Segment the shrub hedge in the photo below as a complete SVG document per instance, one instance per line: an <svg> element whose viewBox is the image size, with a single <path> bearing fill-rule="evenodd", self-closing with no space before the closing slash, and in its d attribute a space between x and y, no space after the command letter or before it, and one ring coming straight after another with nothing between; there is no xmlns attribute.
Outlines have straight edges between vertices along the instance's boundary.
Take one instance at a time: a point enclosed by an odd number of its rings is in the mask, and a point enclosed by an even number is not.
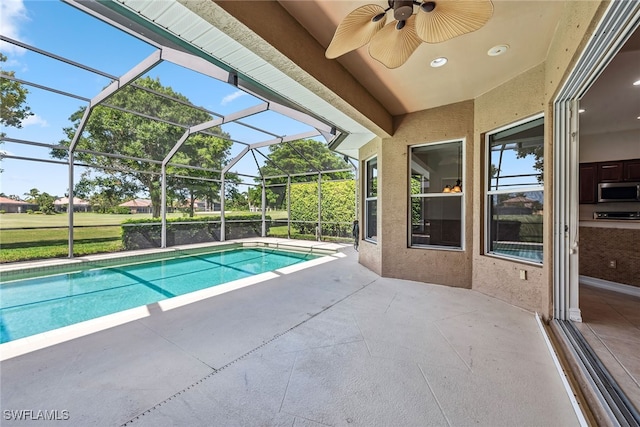
<svg viewBox="0 0 640 427"><path fill-rule="evenodd" d="M175 218L167 219L167 246L220 241L220 215L215 216ZM161 221L157 219L145 219L127 220L122 223L122 242L125 250L156 248L161 246ZM262 236L262 214L251 214L249 215L225 215L225 236L226 240ZM266 215L266 227L268 232L272 217Z"/></svg>
<svg viewBox="0 0 640 427"><path fill-rule="evenodd" d="M322 198L322 216L322 236L350 236L353 221L355 217L355 180L345 180L343 181L326 181L321 183ZM317 182L291 184L291 221L298 221L292 224L301 234L309 234L314 235L318 219L318 186Z"/></svg>

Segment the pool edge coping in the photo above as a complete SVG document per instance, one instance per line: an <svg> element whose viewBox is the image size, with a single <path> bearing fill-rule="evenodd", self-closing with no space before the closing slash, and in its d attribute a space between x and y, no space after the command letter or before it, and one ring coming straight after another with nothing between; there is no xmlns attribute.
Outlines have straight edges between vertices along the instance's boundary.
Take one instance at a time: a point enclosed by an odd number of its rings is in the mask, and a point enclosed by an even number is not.
<svg viewBox="0 0 640 427"><path fill-rule="evenodd" d="M289 250L299 252L307 252L324 255L337 253L343 245L329 242L318 242L273 238L251 238L226 241L173 246L168 248L158 248L116 252L83 256L71 258L58 258L14 263L0 264L0 283L29 278L34 276L72 272L80 268L97 268L113 266L124 262L133 262L152 261L172 257L177 253L190 254L210 251L217 248L224 250L237 248L266 247L283 250Z"/></svg>
<svg viewBox="0 0 640 427"><path fill-rule="evenodd" d="M0 344L0 362L42 349L148 317L159 310L163 312L167 311L260 283L318 265L346 257L338 249L332 250L298 246L299 249L304 248L313 253L326 252L318 258L249 277L240 279L188 293L160 301L136 307L33 335L21 338ZM262 241L240 242L236 241L228 245L214 245L234 248L241 247L270 247L284 250L282 245L277 242L266 242ZM179 250L185 250L184 246L172 248L161 253L171 254ZM201 249L206 250L207 246L197 245L188 245L190 249ZM288 247L296 247L289 244Z"/></svg>

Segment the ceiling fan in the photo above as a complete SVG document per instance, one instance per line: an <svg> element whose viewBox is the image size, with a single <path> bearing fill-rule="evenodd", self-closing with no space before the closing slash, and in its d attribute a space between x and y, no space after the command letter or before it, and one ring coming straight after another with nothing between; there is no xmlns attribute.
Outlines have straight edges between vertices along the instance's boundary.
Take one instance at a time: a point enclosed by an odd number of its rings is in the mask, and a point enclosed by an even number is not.
<svg viewBox="0 0 640 427"><path fill-rule="evenodd" d="M388 5L386 9L379 5L371 4L359 7L348 14L338 26L332 40L325 53L326 58L332 59L359 48L369 43L369 54L388 68L396 68L404 64L421 43L439 43L476 30L484 26L493 14L493 5L491 0L441 0L431 1L399 0L388 0ZM393 9L393 22L386 24L387 12ZM413 13L414 6L418 6L416 15Z"/></svg>

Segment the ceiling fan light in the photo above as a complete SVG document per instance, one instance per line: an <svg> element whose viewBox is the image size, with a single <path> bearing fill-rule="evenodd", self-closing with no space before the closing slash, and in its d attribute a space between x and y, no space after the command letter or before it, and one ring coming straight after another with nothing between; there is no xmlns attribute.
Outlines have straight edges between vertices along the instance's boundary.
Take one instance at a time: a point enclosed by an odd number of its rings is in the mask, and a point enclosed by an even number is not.
<svg viewBox="0 0 640 427"><path fill-rule="evenodd" d="M428 13L433 11L435 9L436 5L436 3L432 1L427 1L429 2L424 2L420 5L420 9L424 12Z"/></svg>
<svg viewBox="0 0 640 427"><path fill-rule="evenodd" d="M394 18L399 21L406 20L413 14L413 0L395 0L393 3L394 14Z"/></svg>
<svg viewBox="0 0 640 427"><path fill-rule="evenodd" d="M386 17L386 12L383 12L378 14L372 18L372 22L377 22Z"/></svg>
<svg viewBox="0 0 640 427"><path fill-rule="evenodd" d="M406 24L406 21L404 20L399 20L401 21L397 21L396 28L396 30L402 30Z"/></svg>
<svg viewBox="0 0 640 427"><path fill-rule="evenodd" d="M394 18L397 20L406 20L410 16L413 14L413 7L409 6L404 6L400 8L399 8L394 11Z"/></svg>

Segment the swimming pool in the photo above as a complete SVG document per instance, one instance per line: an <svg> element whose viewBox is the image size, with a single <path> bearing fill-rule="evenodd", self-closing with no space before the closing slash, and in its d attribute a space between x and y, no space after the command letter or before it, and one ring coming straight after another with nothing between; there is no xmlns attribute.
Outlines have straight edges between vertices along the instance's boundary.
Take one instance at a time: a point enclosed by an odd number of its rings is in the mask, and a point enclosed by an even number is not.
<svg viewBox="0 0 640 427"><path fill-rule="evenodd" d="M156 302L239 279L274 270L320 257L314 254L284 251L267 248L243 248L212 252L192 254L166 259L100 268L87 269L74 272L6 282L0 286L0 343L4 343L132 308Z"/></svg>

